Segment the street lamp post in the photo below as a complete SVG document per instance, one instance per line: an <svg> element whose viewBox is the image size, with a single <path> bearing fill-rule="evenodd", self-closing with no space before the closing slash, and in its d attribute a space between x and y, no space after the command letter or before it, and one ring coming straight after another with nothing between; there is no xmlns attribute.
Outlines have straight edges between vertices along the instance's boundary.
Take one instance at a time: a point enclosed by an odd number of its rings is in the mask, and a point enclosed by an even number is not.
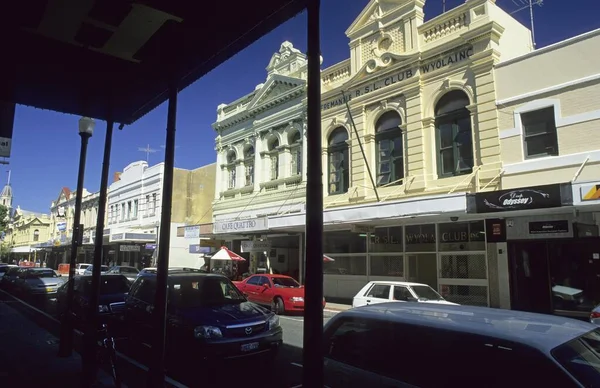
<svg viewBox="0 0 600 388"><path fill-rule="evenodd" d="M74 284L73 279L75 272L75 268L78 248L81 244L80 237L80 222L83 187L88 140L92 136L95 124L94 120L83 116L79 121L79 134L81 138L81 147L79 161L79 166L76 195L71 248L69 266L69 272L67 294L67 310L61 322L61 327L59 349L59 356L63 357L67 357L72 354L73 342L73 326L72 315Z"/></svg>

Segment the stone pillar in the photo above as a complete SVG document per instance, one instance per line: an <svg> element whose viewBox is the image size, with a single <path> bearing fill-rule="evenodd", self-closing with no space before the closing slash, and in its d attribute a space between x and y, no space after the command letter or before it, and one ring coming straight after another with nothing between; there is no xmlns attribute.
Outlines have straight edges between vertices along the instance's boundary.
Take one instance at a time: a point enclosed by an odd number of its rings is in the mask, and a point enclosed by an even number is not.
<svg viewBox="0 0 600 388"><path fill-rule="evenodd" d="M430 176L427 176L426 159L425 155L429 155L429 150L430 144L425 143L424 132L422 122L423 103L421 99L422 89L418 82L408 86L404 93L406 101L406 108L405 121L406 129L402 131L405 137L406 151L405 163L406 178L414 178L411 183L408 191L422 191L426 186Z"/></svg>

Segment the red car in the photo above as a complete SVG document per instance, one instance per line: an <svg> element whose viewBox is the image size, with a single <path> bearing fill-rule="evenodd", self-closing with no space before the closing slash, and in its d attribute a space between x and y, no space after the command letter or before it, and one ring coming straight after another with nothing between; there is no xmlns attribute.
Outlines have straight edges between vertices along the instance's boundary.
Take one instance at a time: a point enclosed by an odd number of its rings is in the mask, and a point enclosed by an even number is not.
<svg viewBox="0 0 600 388"><path fill-rule="evenodd" d="M257 274L238 282L234 282L238 289L246 296L249 301L262 305L270 307L272 311L278 314L294 311L304 311L304 287L291 277L283 275L265 274ZM323 309L325 306L325 299L323 299Z"/></svg>

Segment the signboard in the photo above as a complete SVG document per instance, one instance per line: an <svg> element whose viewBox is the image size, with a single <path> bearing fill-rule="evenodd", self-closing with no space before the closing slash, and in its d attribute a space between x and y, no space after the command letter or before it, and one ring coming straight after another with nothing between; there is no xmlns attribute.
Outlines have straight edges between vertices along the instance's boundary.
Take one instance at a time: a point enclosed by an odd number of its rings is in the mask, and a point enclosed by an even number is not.
<svg viewBox="0 0 600 388"><path fill-rule="evenodd" d="M596 201L600 200L600 184L594 184L590 185L586 185L581 187L581 200L584 201Z"/></svg>
<svg viewBox="0 0 600 388"><path fill-rule="evenodd" d="M61 232L66 231L67 226L66 222L60 222L56 224L57 230Z"/></svg>
<svg viewBox="0 0 600 388"><path fill-rule="evenodd" d="M569 222L566 220L561 220L557 221L547 221L533 222L529 222L529 234L544 234L565 233L569 233Z"/></svg>
<svg viewBox="0 0 600 388"><path fill-rule="evenodd" d="M208 239L200 239L200 247L208 247L219 248L224 245L224 241L222 240Z"/></svg>
<svg viewBox="0 0 600 388"><path fill-rule="evenodd" d="M198 244L191 244L193 245L189 245L189 253L194 254L200 254L204 253L205 254L210 252L210 248L208 247L202 247Z"/></svg>
<svg viewBox="0 0 600 388"><path fill-rule="evenodd" d="M267 251L271 249L271 241L267 240L263 240L265 241L242 241L241 244L241 252L263 252Z"/></svg>
<svg viewBox="0 0 600 388"><path fill-rule="evenodd" d="M351 232L354 233L363 233L361 234L368 233L373 233L375 230L375 228L370 226L362 225L351 225Z"/></svg>
<svg viewBox="0 0 600 388"><path fill-rule="evenodd" d="M501 219L485 219L486 229L486 241L489 243L498 243L507 241L506 228L506 224L505 220Z"/></svg>
<svg viewBox="0 0 600 388"><path fill-rule="evenodd" d="M120 249L119 247L120 252L140 252L141 248L139 245L120 245Z"/></svg>
<svg viewBox="0 0 600 388"><path fill-rule="evenodd" d="M321 104L322 112L336 107L343 106L354 98L357 98L384 88L393 87L393 85L411 78L419 71L423 74L439 70L452 65L456 63L468 60L474 53L472 46L468 45L453 49L440 55L422 62L420 66L410 67L404 68L397 71L384 77L373 80L361 86L356 86L345 93L344 97L338 96Z"/></svg>
<svg viewBox="0 0 600 388"><path fill-rule="evenodd" d="M200 237L200 227L198 226L186 226L184 229L184 238L187 239L199 239Z"/></svg>
<svg viewBox="0 0 600 388"><path fill-rule="evenodd" d="M145 244L145 249L148 250L155 250L157 246L157 244Z"/></svg>
<svg viewBox="0 0 600 388"><path fill-rule="evenodd" d="M262 231L267 229L267 220L266 216L261 218L257 218L241 220L232 220L218 221L213 224L213 231L215 234L234 233L238 233L258 231Z"/></svg>
<svg viewBox="0 0 600 388"><path fill-rule="evenodd" d="M565 183L506 190L473 194L467 196L467 213L488 213L509 211L539 209L560 207L573 204L573 199L571 183Z"/></svg>

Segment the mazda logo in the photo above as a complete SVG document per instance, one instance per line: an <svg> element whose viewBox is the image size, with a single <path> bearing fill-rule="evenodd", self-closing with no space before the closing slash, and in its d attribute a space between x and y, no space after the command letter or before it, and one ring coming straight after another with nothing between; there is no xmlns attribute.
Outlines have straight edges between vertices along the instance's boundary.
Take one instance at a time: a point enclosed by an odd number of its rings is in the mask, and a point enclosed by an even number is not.
<svg viewBox="0 0 600 388"><path fill-rule="evenodd" d="M245 329L245 333L248 335L252 334L253 329L250 327L246 327Z"/></svg>

